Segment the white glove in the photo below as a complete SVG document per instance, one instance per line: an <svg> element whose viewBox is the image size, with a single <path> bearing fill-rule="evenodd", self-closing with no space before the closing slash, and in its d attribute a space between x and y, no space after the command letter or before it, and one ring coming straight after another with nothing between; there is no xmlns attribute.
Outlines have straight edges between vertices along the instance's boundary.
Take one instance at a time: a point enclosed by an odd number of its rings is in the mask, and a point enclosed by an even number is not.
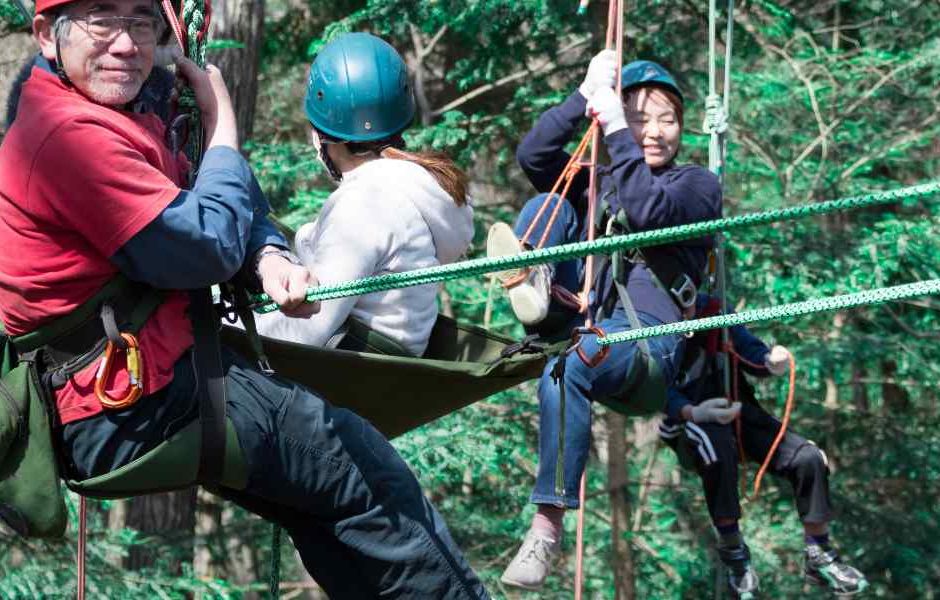
<svg viewBox="0 0 940 600"><path fill-rule="evenodd" d="M775 345L765 357L765 365L770 373L776 376L782 375L788 372L790 363L791 355L790 351L785 346Z"/></svg>
<svg viewBox="0 0 940 600"><path fill-rule="evenodd" d="M597 118L603 130L605 136L627 128L627 124L622 102L619 96L612 88L602 87L597 89L589 99L585 113L589 118Z"/></svg>
<svg viewBox="0 0 940 600"><path fill-rule="evenodd" d="M603 50L593 57L590 63L584 80L578 88L580 92L586 99L590 99L596 90L602 87L613 88L616 82L617 59L615 50Z"/></svg>
<svg viewBox="0 0 940 600"><path fill-rule="evenodd" d="M741 409L741 402L735 402L729 405L728 399L721 397L706 400L691 408L691 421L698 423L714 422L722 424L727 424L734 420L739 414Z"/></svg>

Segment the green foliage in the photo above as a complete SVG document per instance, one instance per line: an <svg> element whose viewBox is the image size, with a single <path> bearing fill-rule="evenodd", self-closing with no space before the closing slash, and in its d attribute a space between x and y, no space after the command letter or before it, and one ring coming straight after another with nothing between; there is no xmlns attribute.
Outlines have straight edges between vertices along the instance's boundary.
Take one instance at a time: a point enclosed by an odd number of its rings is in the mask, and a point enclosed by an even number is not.
<svg viewBox="0 0 940 600"><path fill-rule="evenodd" d="M586 18L576 17L573 0L342 0L335 2L268 2L254 139L246 145L253 167L279 218L292 229L314 217L332 188L308 142L308 127L301 106L307 66L316 50L338 32L368 30L387 39L402 52L415 75L420 115L406 136L410 148L444 150L470 172L477 219L476 256L493 220L510 221L532 190L514 163L513 149L541 112L574 91L591 56L602 47L607 4L594 1ZM929 180L940 174L940 41L940 5L934 2L752 0L739 5L735 18L730 135L726 173L726 215L857 194ZM795 352L799 371L793 428L825 448L831 461L833 498L840 511L833 528L840 549L871 577L874 597L932 597L940 586L936 541L940 536L940 513L933 500L940 495L938 380L940 373L940 302L924 300L839 314L826 314L755 328L766 340L784 344ZM566 560L541 593L526 595L504 589L497 579L520 541L534 509L527 502L538 458L535 384L527 384L443 418L395 441L495 597L570 598L573 584L574 518L567 519ZM727 246L732 304L740 310L940 276L940 201L927 205L904 205L744 231L730 237ZM670 452L660 449L648 473L656 444L637 444L627 456L627 492L637 529L629 531L638 598L701 598L713 596L716 559L712 534L697 477L679 470ZM706 164L708 140L700 129L707 86L706 3L640 0L627 4L627 58L657 59L676 73L687 100L682 160ZM768 480L758 501L746 503L743 525L764 588L771 597L801 597L801 533L787 482ZM178 597L195 592L218 598L239 597L246 588L154 571L117 574L104 557L143 542L133 532L110 532L98 516L93 517L89 572L98 597ZM0 560L0 597L64 597L74 590L71 546L4 539ZM614 598L606 466L595 456L588 468L586 597ZM458 318L520 337L502 289L478 278L445 284L447 306ZM239 512L246 543L267 548L267 526ZM777 379L759 385L765 407L780 412L786 385ZM0 1L0 17L13 5Z"/></svg>

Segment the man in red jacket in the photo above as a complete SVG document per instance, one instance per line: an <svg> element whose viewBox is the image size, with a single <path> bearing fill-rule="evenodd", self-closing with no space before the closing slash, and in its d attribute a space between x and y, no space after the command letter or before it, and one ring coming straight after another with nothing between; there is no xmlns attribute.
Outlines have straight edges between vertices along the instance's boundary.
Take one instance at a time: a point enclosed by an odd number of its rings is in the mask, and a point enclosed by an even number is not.
<svg viewBox="0 0 940 600"><path fill-rule="evenodd" d="M0 317L10 335L23 335L64 319L118 275L166 292L163 300L136 335L145 360L139 400L124 408L106 408L95 391L97 356L93 344L69 350L72 355L91 356L92 361L55 385L57 432L68 477L79 481L111 472L145 454L197 418L201 374L195 365L186 291L238 277L253 281L293 316L310 316L316 308L304 303L305 289L316 281L297 261L266 216L268 205L238 148L236 120L225 85L217 69L202 70L186 59L177 59L177 70L193 88L206 131L205 155L194 183L187 188L188 164L166 144L166 130L142 91L151 75L155 46L166 25L153 0L37 0L33 30L42 52L22 90L18 113L0 149L0 303ZM457 549L439 515L422 494L416 479L385 438L363 419L346 410L335 408L299 385L262 374L253 364L222 348L227 411L249 470L245 489L220 488L220 494L286 527L308 569L331 597L486 598L486 592ZM127 366L119 361L106 392L119 395L130 385ZM105 338L104 326L93 342Z"/></svg>

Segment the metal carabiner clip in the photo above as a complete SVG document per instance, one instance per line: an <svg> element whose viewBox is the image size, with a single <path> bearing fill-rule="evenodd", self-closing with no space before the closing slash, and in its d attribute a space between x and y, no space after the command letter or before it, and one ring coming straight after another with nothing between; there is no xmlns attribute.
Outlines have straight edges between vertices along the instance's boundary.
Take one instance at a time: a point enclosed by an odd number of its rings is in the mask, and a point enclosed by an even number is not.
<svg viewBox="0 0 940 600"><path fill-rule="evenodd" d="M132 405L139 399L143 392L142 371L142 362L137 338L133 334L127 333L120 333L121 338L126 344L126 348L122 349L126 355L126 367L128 374L128 384L124 397L116 398L109 395L106 389L113 365L115 352L122 350L119 346L112 341L108 341L95 377L94 393L103 407L114 410L126 408Z"/></svg>
<svg viewBox="0 0 940 600"><path fill-rule="evenodd" d="M582 337L584 334L593 333L599 338L607 337L604 331L598 327L593 326L591 327L579 327L574 330L572 336L573 350L576 350L578 356L587 367L593 368L601 364L609 355L611 348L609 345L601 346L593 357L589 357L582 347Z"/></svg>

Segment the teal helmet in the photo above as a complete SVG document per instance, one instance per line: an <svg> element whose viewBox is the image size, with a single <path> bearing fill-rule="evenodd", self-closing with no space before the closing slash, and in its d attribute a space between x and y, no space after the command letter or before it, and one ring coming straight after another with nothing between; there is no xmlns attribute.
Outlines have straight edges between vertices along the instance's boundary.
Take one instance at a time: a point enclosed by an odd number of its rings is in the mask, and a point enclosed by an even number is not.
<svg viewBox="0 0 940 600"><path fill-rule="evenodd" d="M310 68L305 100L305 112L312 125L319 131L340 141L365 142L385 139L401 132L409 126L415 115L415 102L405 62L393 47L381 39L368 33L348 33L339 36L329 43L317 54Z"/></svg>
<svg viewBox="0 0 940 600"><path fill-rule="evenodd" d="M654 62L646 60L636 60L624 66L621 73L622 89L624 93L634 88L648 86L661 87L675 94L681 102L685 102L682 93L672 75L662 66Z"/></svg>

